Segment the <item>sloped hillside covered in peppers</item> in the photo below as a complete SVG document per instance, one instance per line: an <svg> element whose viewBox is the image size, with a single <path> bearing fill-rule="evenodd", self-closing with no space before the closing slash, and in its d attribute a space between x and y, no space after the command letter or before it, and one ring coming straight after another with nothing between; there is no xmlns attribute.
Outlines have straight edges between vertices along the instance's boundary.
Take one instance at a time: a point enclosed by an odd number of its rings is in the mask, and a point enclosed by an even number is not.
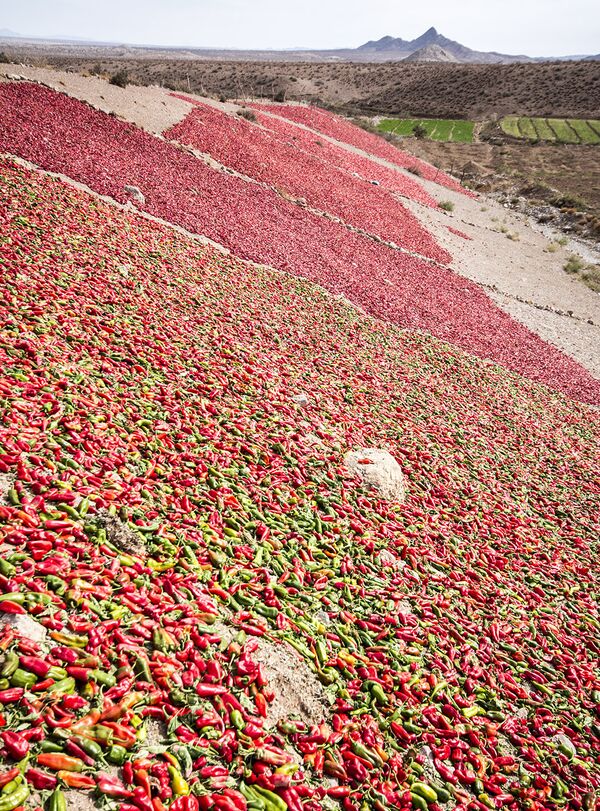
<svg viewBox="0 0 600 811"><path fill-rule="evenodd" d="M126 214L54 180L4 161L0 165L0 493L0 613L9 622L0 635L0 808L81 808L84 791L101 808L125 811L384 809L594 809L599 784L600 716L598 582L598 412L439 341L369 319L305 281L246 265L132 214ZM405 503L384 502L345 469L344 453L366 447L386 448L399 460L408 483ZM271 663L290 656L306 694L319 699L316 709L280 702L294 687Z"/></svg>
<svg viewBox="0 0 600 811"><path fill-rule="evenodd" d="M416 170L420 176L468 196L476 196L473 192L465 188L454 178L426 162L392 144L388 143L378 135L361 129L346 119L322 109L295 104L281 104L251 103L251 107L289 120L334 139L351 145L371 155L376 156L400 167Z"/></svg>
<svg viewBox="0 0 600 811"><path fill-rule="evenodd" d="M495 305L477 284L455 273L450 267L432 262L450 258L417 222L422 257L408 254L415 244L408 238L404 251L396 250L291 202L264 184L249 181L217 169L181 148L65 95L37 85L21 82L0 85L0 149L31 161L46 169L64 174L122 202L131 200L125 188L133 184L142 190L145 202L137 204L149 213L217 241L242 258L263 263L319 283L334 294L344 296L376 318L384 318L404 328L423 330L487 359L588 402L600 405L600 384L587 370L519 323ZM380 208L371 204L370 216L375 222ZM364 181L356 179L357 188L364 187Z"/></svg>

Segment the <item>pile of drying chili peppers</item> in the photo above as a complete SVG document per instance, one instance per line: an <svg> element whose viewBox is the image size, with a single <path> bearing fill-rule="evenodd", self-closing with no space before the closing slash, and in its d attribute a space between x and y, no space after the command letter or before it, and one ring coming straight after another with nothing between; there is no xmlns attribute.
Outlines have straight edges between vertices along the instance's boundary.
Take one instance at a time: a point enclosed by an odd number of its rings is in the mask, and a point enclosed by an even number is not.
<svg viewBox="0 0 600 811"><path fill-rule="evenodd" d="M364 130L341 117L317 107L293 104L251 103L250 107L271 113L307 127L346 144L352 145L370 154L384 159L400 167L415 170L424 178L445 187L472 197L477 195L464 187L455 179L441 170L392 144L385 141L381 136Z"/></svg>
<svg viewBox="0 0 600 811"><path fill-rule="evenodd" d="M209 154L220 163L248 176L265 183L293 197L304 200L309 207L326 212L363 231L444 264L451 262L451 255L440 247L418 219L384 188L352 175L347 171L323 160L323 156L308 152L276 134L241 117L237 118L208 105L196 102L193 110L184 120L166 132L165 137L189 145Z"/></svg>
<svg viewBox="0 0 600 811"><path fill-rule="evenodd" d="M381 809L594 809L600 781L600 622L598 614L598 413L434 339L368 319L305 282L217 254L170 230L114 209L55 180L2 161L0 208L0 649L0 808L75 809L84 790L104 808L125 811ZM293 716L271 721L276 685L257 658L258 647L290 650L313 674L324 696L320 723ZM407 476L407 503L391 504L366 491L343 467L344 452L365 446L390 448Z"/></svg>
<svg viewBox="0 0 600 811"><path fill-rule="evenodd" d="M409 329L421 329L483 357L588 402L600 405L600 384L585 369L499 309L478 285L444 268L400 252L347 229L344 225L316 214L281 197L271 189L215 169L178 147L65 95L31 83L0 83L0 149L31 161L46 169L62 173L122 202L130 200L124 186L134 184L146 195L143 207L150 213L219 242L238 256L304 277L353 302L370 314Z"/></svg>
<svg viewBox="0 0 600 811"><path fill-rule="evenodd" d="M276 134L282 139L320 159L330 166L336 166L370 182L376 181L381 186L404 197L434 208L438 206L436 200L426 191L418 180L403 172L375 161L343 146L325 139L316 131L297 126L294 122L278 116L276 107L268 107L269 112L264 112L254 105L253 109L258 125ZM176 98L193 101L183 94L173 93Z"/></svg>

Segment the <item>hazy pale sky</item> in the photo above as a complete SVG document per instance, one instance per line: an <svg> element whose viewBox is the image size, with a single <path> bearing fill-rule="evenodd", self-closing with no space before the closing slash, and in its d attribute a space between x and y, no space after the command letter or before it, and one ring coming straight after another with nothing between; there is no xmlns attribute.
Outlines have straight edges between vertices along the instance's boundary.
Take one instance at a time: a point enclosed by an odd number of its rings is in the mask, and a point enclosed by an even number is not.
<svg viewBox="0 0 600 811"><path fill-rule="evenodd" d="M418 0L403 3L396 0L95 0L0 0L0 26L25 35L82 37L99 40L168 45L191 45L200 47L273 48L307 47L312 48L356 47L366 41L388 35L413 39L432 25L441 33L474 49L541 56L600 53L600 4L594 0Z"/></svg>

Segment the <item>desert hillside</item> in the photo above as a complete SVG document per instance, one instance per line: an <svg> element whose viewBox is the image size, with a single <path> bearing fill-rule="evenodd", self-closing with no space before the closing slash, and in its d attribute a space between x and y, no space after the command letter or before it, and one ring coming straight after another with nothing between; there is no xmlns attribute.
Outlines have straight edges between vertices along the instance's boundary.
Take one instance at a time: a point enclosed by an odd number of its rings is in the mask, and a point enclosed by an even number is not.
<svg viewBox="0 0 600 811"><path fill-rule="evenodd" d="M600 111L600 62L562 62L497 65L404 62L400 63L335 64L302 62L292 63L285 70L280 63L204 60L112 58L59 57L43 52L37 58L61 69L96 72L108 76L124 68L132 81L145 85L159 84L179 90L217 97L238 98L257 96L284 98L291 101L309 101L353 114L395 115L472 118L476 120L508 114L596 118Z"/></svg>
<svg viewBox="0 0 600 811"><path fill-rule="evenodd" d="M600 437L600 298L580 277L564 271L572 246L405 149L321 108L256 100L220 101L192 90L109 84L105 79L41 67L2 65L0 73L0 810L73 811L386 811L594 810L600 789L599 575L597 561Z"/></svg>

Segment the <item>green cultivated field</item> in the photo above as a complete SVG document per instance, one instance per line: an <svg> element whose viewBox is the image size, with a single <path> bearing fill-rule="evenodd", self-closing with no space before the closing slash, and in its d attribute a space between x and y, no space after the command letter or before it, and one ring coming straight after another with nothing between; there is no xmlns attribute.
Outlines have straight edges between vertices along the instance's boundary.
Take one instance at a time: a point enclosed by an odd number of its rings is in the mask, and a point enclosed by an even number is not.
<svg viewBox="0 0 600 811"><path fill-rule="evenodd" d="M501 127L505 134L515 137L531 140L537 139L550 142L572 144L600 144L600 120L590 120L507 116L501 120Z"/></svg>
<svg viewBox="0 0 600 811"><path fill-rule="evenodd" d="M442 119L384 119L378 126L379 131L391 133L395 135L409 137L413 135L414 126L419 125L424 127L427 133L427 137L432 140L448 142L473 142L474 123L469 121Z"/></svg>

